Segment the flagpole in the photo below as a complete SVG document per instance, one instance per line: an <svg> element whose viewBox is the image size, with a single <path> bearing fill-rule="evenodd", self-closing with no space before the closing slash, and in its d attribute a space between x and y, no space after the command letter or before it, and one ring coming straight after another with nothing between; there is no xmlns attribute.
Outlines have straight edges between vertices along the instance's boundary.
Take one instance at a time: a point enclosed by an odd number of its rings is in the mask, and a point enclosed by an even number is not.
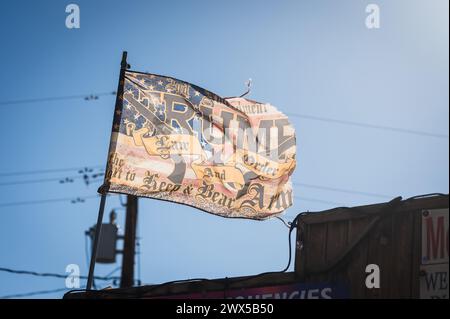
<svg viewBox="0 0 450 319"><path fill-rule="evenodd" d="M91 291L93 280L93 279L95 264L97 253L99 239L101 230L101 226L103 218L105 205L106 201L106 193L101 195L101 197L98 216L96 228L94 235L94 240L91 257L88 277L86 289Z"/></svg>
<svg viewBox="0 0 450 319"><path fill-rule="evenodd" d="M91 257L89 269L88 279L87 281L86 290L91 290L94 276L95 265L96 261L99 240L101 233L101 229L103 218L106 201L106 191L102 190L102 186L99 190L99 193L101 193L101 197L97 222L94 237L94 239ZM127 62L127 52L123 50L122 56L120 72L118 87L116 94L116 98L115 111L119 107L123 97L124 77L126 70L129 66ZM119 116L116 111L113 117ZM117 121L113 120L113 125ZM107 171L105 168L105 175ZM109 153L108 156L109 159Z"/></svg>

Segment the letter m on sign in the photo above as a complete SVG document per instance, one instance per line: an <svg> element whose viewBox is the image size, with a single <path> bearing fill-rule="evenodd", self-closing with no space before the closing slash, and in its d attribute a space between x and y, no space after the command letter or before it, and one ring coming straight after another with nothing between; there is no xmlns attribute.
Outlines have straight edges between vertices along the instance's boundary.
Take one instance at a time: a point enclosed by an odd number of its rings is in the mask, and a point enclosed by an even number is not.
<svg viewBox="0 0 450 319"><path fill-rule="evenodd" d="M448 209L438 209L434 210L422 211L422 264L448 263L449 249L449 213Z"/></svg>

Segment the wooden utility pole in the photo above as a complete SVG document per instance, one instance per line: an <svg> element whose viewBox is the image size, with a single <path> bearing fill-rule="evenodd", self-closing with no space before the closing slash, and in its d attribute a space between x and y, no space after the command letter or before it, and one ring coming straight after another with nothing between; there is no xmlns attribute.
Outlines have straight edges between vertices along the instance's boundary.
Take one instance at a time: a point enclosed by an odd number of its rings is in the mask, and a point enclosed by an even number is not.
<svg viewBox="0 0 450 319"><path fill-rule="evenodd" d="M124 239L124 243L122 265L121 277L120 288L126 288L134 286L134 264L135 258L136 236L137 223L138 211L138 200L137 196L127 195L126 218Z"/></svg>

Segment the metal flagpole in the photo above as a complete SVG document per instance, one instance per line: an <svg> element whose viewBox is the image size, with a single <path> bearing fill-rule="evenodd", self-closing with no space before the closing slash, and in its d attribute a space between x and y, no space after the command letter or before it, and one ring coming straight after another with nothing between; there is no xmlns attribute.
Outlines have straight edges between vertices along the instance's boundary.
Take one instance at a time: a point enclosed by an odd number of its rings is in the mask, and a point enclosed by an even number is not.
<svg viewBox="0 0 450 319"><path fill-rule="evenodd" d="M106 199L106 194L102 194L100 203L98 216L96 228L94 235L94 241L93 246L90 263L87 284L87 290L91 290L92 287L94 271L98 245L99 240L101 231L101 226L103 218Z"/></svg>
<svg viewBox="0 0 450 319"><path fill-rule="evenodd" d="M93 281L95 265L96 261L98 245L101 232L101 227L103 219L104 211L106 200L106 192L99 189L99 193L101 193L101 198L97 222L94 236L94 240L90 262L88 278L86 288L87 290L91 290ZM127 52L123 50L122 56L120 72L118 87L116 97L115 111L120 107L120 103L122 103L124 82L124 77L126 69L130 67L127 62ZM115 112L114 117L118 116L117 112ZM107 163L109 158L109 154L108 153ZM105 175L107 171L105 168ZM113 124L117 121L113 121Z"/></svg>

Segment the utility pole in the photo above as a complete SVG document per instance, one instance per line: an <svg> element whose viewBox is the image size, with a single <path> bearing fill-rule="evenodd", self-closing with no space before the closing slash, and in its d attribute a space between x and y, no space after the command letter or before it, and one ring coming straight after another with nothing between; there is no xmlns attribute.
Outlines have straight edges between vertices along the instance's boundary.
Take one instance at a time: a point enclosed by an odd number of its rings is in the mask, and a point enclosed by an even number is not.
<svg viewBox="0 0 450 319"><path fill-rule="evenodd" d="M136 236L137 223L138 211L138 199L136 196L128 195L127 194L126 217L125 231L124 238L124 242L121 277L120 287L125 288L132 287L134 283L134 264L135 258Z"/></svg>

